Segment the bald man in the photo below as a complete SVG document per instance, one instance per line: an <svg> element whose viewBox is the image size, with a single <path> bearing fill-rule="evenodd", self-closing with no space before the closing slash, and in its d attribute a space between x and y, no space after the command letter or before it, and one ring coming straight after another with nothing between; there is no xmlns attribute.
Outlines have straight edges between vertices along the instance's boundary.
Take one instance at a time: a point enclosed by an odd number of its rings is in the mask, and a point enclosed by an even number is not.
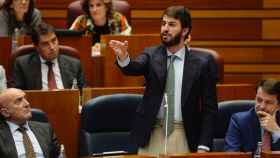
<svg viewBox="0 0 280 158"><path fill-rule="evenodd" d="M37 158L55 158L59 156L60 147L58 143L57 139L52 129L48 123L44 123L32 121L29 121L32 116L31 110L29 102L25 99L25 93L21 90L13 88L10 88L3 91L0 95L0 113L1 117L0 124L0 157L11 158L16 158L27 157L30 153ZM27 135L32 145L32 152L30 152L30 146L26 147L26 139Z"/></svg>

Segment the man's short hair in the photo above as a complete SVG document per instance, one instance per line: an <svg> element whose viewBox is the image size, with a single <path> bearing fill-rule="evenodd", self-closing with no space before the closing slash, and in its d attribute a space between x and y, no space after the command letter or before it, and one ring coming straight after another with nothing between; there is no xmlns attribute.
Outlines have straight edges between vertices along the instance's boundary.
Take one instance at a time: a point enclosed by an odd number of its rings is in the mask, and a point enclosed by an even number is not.
<svg viewBox="0 0 280 158"><path fill-rule="evenodd" d="M190 33L192 28L192 23L191 16L189 11L186 7L179 5L175 5L177 6L171 6L166 9L163 13L162 18L165 15L169 17L174 18L180 21L182 28L188 28L189 30L188 34L186 36L187 38Z"/></svg>
<svg viewBox="0 0 280 158"><path fill-rule="evenodd" d="M261 87L263 91L264 91L270 95L276 95L277 97L278 104L280 104L280 81L273 79L267 79L265 80L261 80L258 85L257 88L260 88Z"/></svg>
<svg viewBox="0 0 280 158"><path fill-rule="evenodd" d="M55 31L54 27L46 23L43 22L39 24L33 31L32 36L32 40L33 44L38 45L40 37L40 36L49 34L50 33L55 33Z"/></svg>

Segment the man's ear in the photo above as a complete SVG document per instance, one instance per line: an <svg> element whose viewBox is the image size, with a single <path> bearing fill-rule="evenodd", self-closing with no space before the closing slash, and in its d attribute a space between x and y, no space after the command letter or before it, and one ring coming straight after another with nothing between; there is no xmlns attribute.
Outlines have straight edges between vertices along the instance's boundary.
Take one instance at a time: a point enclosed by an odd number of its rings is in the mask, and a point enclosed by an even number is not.
<svg viewBox="0 0 280 158"><path fill-rule="evenodd" d="M6 118L10 117L10 115L7 108L3 107L1 109L0 107L0 111L1 115L5 117Z"/></svg>
<svg viewBox="0 0 280 158"><path fill-rule="evenodd" d="M183 33L184 37L188 34L189 30L189 28L183 28Z"/></svg>

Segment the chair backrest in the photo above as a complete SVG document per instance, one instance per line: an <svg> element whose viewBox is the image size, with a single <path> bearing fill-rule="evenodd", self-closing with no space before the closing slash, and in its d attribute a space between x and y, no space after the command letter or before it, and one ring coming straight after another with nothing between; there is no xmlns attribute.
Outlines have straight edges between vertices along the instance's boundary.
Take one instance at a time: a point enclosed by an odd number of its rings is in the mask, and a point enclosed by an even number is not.
<svg viewBox="0 0 280 158"><path fill-rule="evenodd" d="M83 11L81 5L81 1L83 0L77 0L73 2L72 2L68 5L67 12L67 27L69 28L72 24L76 18L77 17L82 14L83 14ZM113 10L120 12L122 14L127 18L128 22L129 23L130 23L131 15L131 11L129 3L127 1L119 0L112 0L112 4Z"/></svg>
<svg viewBox="0 0 280 158"><path fill-rule="evenodd" d="M138 94L114 94L112 95L106 95L97 97L90 100L83 106L80 119L81 123L80 132L80 156L86 156L91 155L94 153L100 153L108 151L124 151L130 153L137 154L137 147L131 142L130 135L130 130L132 126L133 119L135 115L136 108L142 100L142 95Z"/></svg>
<svg viewBox="0 0 280 158"><path fill-rule="evenodd" d="M224 58L223 60L222 56L219 55L218 52L217 52L214 50L203 48L194 47L190 47L191 51L198 53L202 53L211 54L214 58L217 65L218 74L217 79L219 83L222 83L223 82L224 72Z"/></svg>
<svg viewBox="0 0 280 158"><path fill-rule="evenodd" d="M33 121L44 122L48 122L48 118L46 113L41 110L36 108L32 108L31 110L32 114L32 116L31 120Z"/></svg>
<svg viewBox="0 0 280 158"><path fill-rule="evenodd" d="M229 101L224 101L219 103L218 106L218 112L217 116L215 120L214 131L214 136L213 151L223 151L224 147L224 138L226 134L228 127L232 114L239 112L246 111L255 106L255 101L253 100L231 100Z"/></svg>

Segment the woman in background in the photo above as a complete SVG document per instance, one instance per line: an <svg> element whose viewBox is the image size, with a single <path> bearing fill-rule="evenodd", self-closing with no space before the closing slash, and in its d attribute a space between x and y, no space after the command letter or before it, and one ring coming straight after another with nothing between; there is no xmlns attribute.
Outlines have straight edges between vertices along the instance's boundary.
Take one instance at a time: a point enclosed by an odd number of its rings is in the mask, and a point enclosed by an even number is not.
<svg viewBox="0 0 280 158"><path fill-rule="evenodd" d="M16 28L20 32L18 33L22 35L31 33L33 28L35 28L41 21L41 14L39 10L35 8L35 4L34 0L5 0L5 1L0 11L0 36L12 36L15 32Z"/></svg>
<svg viewBox="0 0 280 158"><path fill-rule="evenodd" d="M112 10L112 1L110 0L83 0L81 3L83 11L86 13L77 17L70 28L71 30L84 31L86 35L91 34L93 38L93 45L100 42L100 36L103 34L113 34L130 35L131 33L131 28L128 23L126 17L124 16L120 13Z"/></svg>

